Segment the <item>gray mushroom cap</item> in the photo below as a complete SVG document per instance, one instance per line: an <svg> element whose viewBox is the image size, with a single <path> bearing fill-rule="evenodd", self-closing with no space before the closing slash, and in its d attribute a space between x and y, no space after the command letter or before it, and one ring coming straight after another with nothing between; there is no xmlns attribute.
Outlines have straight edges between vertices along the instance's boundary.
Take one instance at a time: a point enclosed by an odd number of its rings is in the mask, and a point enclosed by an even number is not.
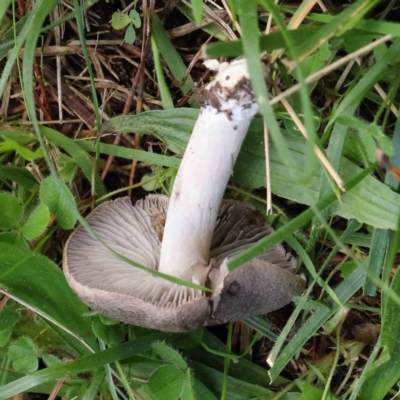
<svg viewBox="0 0 400 400"><path fill-rule="evenodd" d="M291 272L295 267L295 260L278 244L250 262L229 273L226 267L227 260L250 246L273 231L247 204L226 201L222 204L213 238L210 255L212 267L202 266L192 267L194 278L202 285L209 286L216 290L210 297L201 291L174 284L149 272L136 268L119 258L94 238L80 225L68 240L64 250L63 269L70 286L83 301L95 310L107 316L127 323L168 332L185 332L197 329L202 326L242 319L272 311L290 302L294 296L300 295L305 285L304 280ZM158 270L163 230L168 207L168 196L150 195L132 205L130 198L122 198L102 204L87 217L88 224L110 248L128 258L152 270Z"/></svg>

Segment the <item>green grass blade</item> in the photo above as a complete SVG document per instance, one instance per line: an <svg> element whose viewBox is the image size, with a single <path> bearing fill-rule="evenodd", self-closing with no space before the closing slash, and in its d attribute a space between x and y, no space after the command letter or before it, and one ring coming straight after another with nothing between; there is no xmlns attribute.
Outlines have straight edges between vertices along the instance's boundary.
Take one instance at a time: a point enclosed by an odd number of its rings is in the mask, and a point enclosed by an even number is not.
<svg viewBox="0 0 400 400"><path fill-rule="evenodd" d="M398 23L379 20L367 19L369 20L360 20L355 22L354 28L358 31L364 31L365 33L385 35L390 34L396 37L400 37L400 26ZM329 23L336 17L328 14L323 14L309 13L307 16L310 20L325 23ZM355 32L353 31L348 31L344 36L353 36ZM286 12L293 13L293 10L287 8L283 8Z"/></svg>
<svg viewBox="0 0 400 400"><path fill-rule="evenodd" d="M26 169L21 167L17 167L8 165L0 165L0 180L9 180L16 183L29 190L33 190L38 187L38 183L31 173Z"/></svg>
<svg viewBox="0 0 400 400"><path fill-rule="evenodd" d="M63 182L59 179L54 166L51 161L38 123L35 106L33 91L34 86L33 81L32 69L36 43L44 20L54 5L54 3L44 2L41 6L33 18L31 35L27 37L24 57L23 74L23 79L25 88L26 108L33 125L36 134L41 147L44 153L44 157L50 170L60 196L63 196L65 205L70 213L74 215L84 228L97 240L113 254L134 267L144 270L155 276L162 278L177 284L208 292L212 292L212 290L202 286L147 268L138 263L131 260L116 252L104 243L99 237L91 228L84 218L80 214L74 202L72 201L73 197Z"/></svg>
<svg viewBox="0 0 400 400"><path fill-rule="evenodd" d="M398 319L400 314L400 304L391 297L388 297L384 303L384 311L382 317L382 326L381 331L380 344L383 350L379 357L371 367L368 372L368 374L359 398L361 400L374 399L378 400L383 399L389 391L400 379L400 371L398 367L398 361L400 357L400 327ZM395 257L400 246L400 215L399 217L399 228L393 236L390 244L388 260L388 265L392 266ZM400 273L398 270L391 284L391 290L396 293L400 293Z"/></svg>
<svg viewBox="0 0 400 400"><path fill-rule="evenodd" d="M10 383L0 388L0 398L8 398L17 394L28 390L45 382L54 381L69 375L76 374L93 370L97 370L101 367L114 362L124 360L138 354L143 353L150 349L153 342L170 339L173 340L174 336L160 332L156 332L109 349L85 356L75 361L68 362L61 365L44 369Z"/></svg>
<svg viewBox="0 0 400 400"><path fill-rule="evenodd" d="M101 123L100 119L99 108L96 89L95 85L94 78L91 61L87 50L84 29L83 27L80 2L77 0L73 0L75 17L79 38L80 43L82 48L82 52L85 60L87 70L89 74L92 94L92 98L96 120L96 128L99 133Z"/></svg>
<svg viewBox="0 0 400 400"><path fill-rule="evenodd" d="M244 54L243 45L243 39L238 39L240 40L218 42L207 44L205 48L205 53L209 58L226 57L236 57ZM271 52L280 49L287 49L287 42L281 32L274 32L264 36L259 35L258 39L260 48L263 51ZM300 45L319 29L318 27L307 26L296 29L296 31L288 31L287 34L289 37L291 42L296 46Z"/></svg>
<svg viewBox="0 0 400 400"><path fill-rule="evenodd" d="M243 321L245 324L259 332L266 337L275 342L278 338L278 336L270 330L272 326L272 323L260 317L254 317Z"/></svg>
<svg viewBox="0 0 400 400"><path fill-rule="evenodd" d="M306 154L307 154L305 167L306 177L304 178L306 181L311 179L312 172L317 168L317 158L314 151L315 144L317 140L313 119L313 112L308 89L302 69L298 61L298 56L299 54L294 44L291 40L288 34L288 30L280 14L279 9L272 0L261 0L262 4L270 11L281 32L286 43L289 55L295 63L295 70L300 86L301 110L296 110L299 114L304 116L304 125L308 135Z"/></svg>
<svg viewBox="0 0 400 400"><path fill-rule="evenodd" d="M315 278L312 282L310 282L306 292L299 300L296 307L276 341L273 348L270 353L268 359L270 363L274 364L282 347L284 344L297 318L304 307L310 294L311 293L316 282ZM322 266L318 273L319 277L325 269L330 263L341 247L337 243L334 248L330 253L327 259ZM352 220L348 225L347 229L343 233L340 239L343 241L345 241L347 237L351 235L359 225L356 221ZM340 308L342 303L341 299L337 297L336 293L330 298L335 298L336 305ZM327 312L330 310L323 304L321 304L322 308Z"/></svg>
<svg viewBox="0 0 400 400"><path fill-rule="evenodd" d="M0 76L0 98L2 98L6 85L10 76L11 72L20 50L26 39L30 33L34 25L34 17L44 8L48 9L46 6L47 4L45 0L38 0L33 4L32 8L26 18L26 21L22 29L17 38L17 42L13 43L14 48L9 57L4 67ZM49 1L48 4L52 4Z"/></svg>
<svg viewBox="0 0 400 400"><path fill-rule="evenodd" d="M342 195L342 204L337 203L329 212L347 219L355 219L381 229L396 229L395 222L399 211L400 195L393 192L384 184L372 176L368 176L356 189ZM114 118L105 124L103 130L109 130L120 133L126 133L138 130L142 134L152 134L162 141L172 151L178 154L183 154L198 115L198 110L182 108L173 110L155 111L150 111L135 115ZM247 188L257 188L265 186L265 154L263 144L263 125L261 119L256 118L251 125L246 137L234 168L233 181ZM318 192L321 185L321 175L319 171L315 171L311 181L305 185L296 180L297 168L293 166L293 172L288 172L275 143L270 144L270 163L272 183L272 192L281 197L303 204L312 205L318 201ZM305 165L307 156L305 140L296 133L285 131L284 146L288 148L290 158L294 160L296 165ZM344 181L348 181L356 176L362 169L342 156L340 163L341 167L339 172ZM173 165L165 158L162 163L169 166L177 167L178 163ZM341 154L339 149L336 154ZM136 157L132 152L132 157ZM137 157L142 157L140 153Z"/></svg>
<svg viewBox="0 0 400 400"><path fill-rule="evenodd" d="M155 68L156 72L157 80L161 98L163 105L164 110L169 109L173 109L174 106L169 89L165 79L164 73L163 73L159 50L153 34L152 34L150 38L151 39L151 43L153 54Z"/></svg>
<svg viewBox="0 0 400 400"><path fill-rule="evenodd" d="M274 112L272 107L269 102L269 97L260 60L260 51L258 39L259 35L258 24L257 5L257 1L253 0L239 0L238 14L240 18L243 37L244 54L248 63L251 83L255 95L260 106L260 111L268 127L271 136L277 148L280 159L284 162L287 167L290 175L294 171L299 171L299 168L295 168L285 143ZM300 173L297 173L297 179Z"/></svg>
<svg viewBox="0 0 400 400"><path fill-rule="evenodd" d="M82 398L82 400L96 400L98 397L98 393L102 384L103 384L105 378L105 374L104 370L99 370L94 373L94 374L91 382L87 390Z"/></svg>
<svg viewBox="0 0 400 400"><path fill-rule="evenodd" d="M345 97L333 114L330 119L329 125L332 125L337 118L341 115L349 113L349 109L354 110L365 96L370 89L381 77L383 73L394 59L396 59L400 51L400 39L396 39L394 42L381 58L369 70L357 83Z"/></svg>
<svg viewBox="0 0 400 400"><path fill-rule="evenodd" d="M11 2L11 0L2 0L4 1L0 2L0 26L1 24L3 19L9 6Z"/></svg>
<svg viewBox="0 0 400 400"><path fill-rule="evenodd" d="M379 0L357 0L356 2L347 7L338 15L327 23L298 48L298 55L307 55L318 49L321 45L330 39L335 36L339 36L356 25L356 23L362 19L375 5L379 3Z"/></svg>
<svg viewBox="0 0 400 400"><path fill-rule="evenodd" d="M368 268L372 274L379 278L384 259L387 249L389 242L389 231L387 230L375 229L372 235L369 260L368 264ZM365 295L374 296L376 295L376 285L367 275L363 291Z"/></svg>
<svg viewBox="0 0 400 400"><path fill-rule="evenodd" d="M270 371L271 382L277 377L292 357L294 357L303 344L339 309L338 303L331 302L328 308L318 308L308 320L298 331L276 360ZM364 280L364 271L361 269L357 269L344 281L334 290L341 303L345 303L355 292L361 288Z"/></svg>
<svg viewBox="0 0 400 400"><path fill-rule="evenodd" d="M102 126L102 132L108 131L125 134L134 131L143 134L149 134L154 135L160 140L172 151L182 156L187 144L195 123L199 114L199 110L186 108L159 111L149 111L134 115L121 116L113 118Z"/></svg>
<svg viewBox="0 0 400 400"><path fill-rule="evenodd" d="M50 128L45 127L41 127L42 134L52 143L56 146L68 152L82 170L89 181L92 182L93 173L93 164L94 160L83 150L81 146L61 133ZM97 171L94 176L95 181L94 186L98 197L104 196L107 192L101 179Z"/></svg>
<svg viewBox="0 0 400 400"><path fill-rule="evenodd" d="M268 249L282 241L291 234L302 227L311 220L315 213L312 207L293 219L287 224L270 235L262 239L253 246L231 259L228 263L229 270L232 271L247 262L261 254ZM376 165L373 165L364 170L345 185L347 191L349 191L355 187L373 171ZM322 210L337 200L335 193L331 193L316 203L315 208L318 210Z"/></svg>
<svg viewBox="0 0 400 400"><path fill-rule="evenodd" d="M33 252L25 248L19 247L4 243L0 243L0 284L11 293L20 299L42 311L76 334L83 338L93 348L97 347L91 326L91 318L82 316L88 311L88 307L79 300L69 287L61 271L51 260L44 256ZM75 339L58 331L66 342L80 354L88 354L88 349Z"/></svg>
<svg viewBox="0 0 400 400"><path fill-rule="evenodd" d="M199 24L201 23L203 10L203 0L191 0L194 18L196 23Z"/></svg>
<svg viewBox="0 0 400 400"><path fill-rule="evenodd" d="M165 166L167 167L178 168L180 164L180 160L169 156L165 156L154 153L147 152L142 150L131 149L118 146L101 143L99 149L101 154L111 155L131 160L136 160L140 162L144 162L152 164ZM82 149L88 152L96 152L97 150L95 146L96 145L94 141L79 141L75 143Z"/></svg>
<svg viewBox="0 0 400 400"><path fill-rule="evenodd" d="M159 49L174 78L177 82L181 83L186 73L187 67L183 62L179 54L173 45L168 37L162 24L157 14L154 14L153 18L152 27L152 33ZM185 96L190 91L193 89L194 82L189 74L185 81L180 87L180 89ZM189 102L192 106L196 105L194 101L190 100Z"/></svg>
<svg viewBox="0 0 400 400"><path fill-rule="evenodd" d="M360 376L354 385L353 389L349 398L349 400L354 400L359 399L359 394L370 370L373 363L374 363L379 352L381 347L380 344L380 340L378 340L368 358L368 360Z"/></svg>

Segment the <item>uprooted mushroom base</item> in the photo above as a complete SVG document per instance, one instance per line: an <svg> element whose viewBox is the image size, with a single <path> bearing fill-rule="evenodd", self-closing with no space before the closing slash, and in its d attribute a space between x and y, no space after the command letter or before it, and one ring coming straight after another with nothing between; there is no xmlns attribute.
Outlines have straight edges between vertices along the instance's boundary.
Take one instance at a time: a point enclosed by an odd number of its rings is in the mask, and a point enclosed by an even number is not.
<svg viewBox="0 0 400 400"><path fill-rule="evenodd" d="M112 318L128 323L155 329L178 332L194 330L202 326L251 317L279 308L291 301L293 297L300 294L304 287L303 280L291 272L295 267L295 260L279 245L270 249L251 262L228 274L226 260L246 249L273 231L247 204L226 201L221 207L213 238L210 255L212 268L205 266L187 266L193 270L193 282L209 286L216 291L209 297L202 291L178 285L134 267L114 254L101 243L95 239L80 225L68 240L65 250L63 265L65 274L70 285L80 298L92 308ZM166 196L152 195L132 205L130 198L123 198L101 204L86 220L93 230L108 247L127 258L152 270L158 270L163 232L169 200Z"/></svg>

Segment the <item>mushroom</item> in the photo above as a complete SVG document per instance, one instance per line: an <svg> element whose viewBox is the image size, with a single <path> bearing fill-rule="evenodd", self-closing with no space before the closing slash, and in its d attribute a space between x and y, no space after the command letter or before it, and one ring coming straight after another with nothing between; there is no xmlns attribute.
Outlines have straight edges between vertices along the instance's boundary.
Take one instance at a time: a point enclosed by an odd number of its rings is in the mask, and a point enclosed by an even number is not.
<svg viewBox="0 0 400 400"><path fill-rule="evenodd" d="M275 246L256 258L231 272L227 268L228 260L272 232L272 228L247 204L229 201L221 201L234 164L252 118L259 110L250 85L246 61L241 60L228 63L208 65L220 70L214 81L207 85L203 93L203 104L176 178L171 196L151 195L133 205L128 197L104 203L94 210L87 220L92 229L110 249L150 269L213 289L211 294L171 282L142 269L134 268L94 238L80 225L69 238L64 251L63 268L70 286L84 302L94 309L114 319L149 328L173 332L187 332L201 327L255 316L280 308L302 292L305 286L304 280L292 272L295 268L295 261L282 245Z"/></svg>

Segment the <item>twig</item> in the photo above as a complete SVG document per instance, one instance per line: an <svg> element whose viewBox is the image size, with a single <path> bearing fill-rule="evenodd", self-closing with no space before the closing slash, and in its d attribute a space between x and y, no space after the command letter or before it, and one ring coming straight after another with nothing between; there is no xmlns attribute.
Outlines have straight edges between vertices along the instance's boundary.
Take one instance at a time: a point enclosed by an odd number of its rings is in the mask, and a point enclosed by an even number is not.
<svg viewBox="0 0 400 400"><path fill-rule="evenodd" d="M327 66L312 74L308 76L305 80L306 84L312 83L317 81L321 78L327 75L349 61L356 58L356 57L373 49L379 45L393 38L392 34L388 34L367 45ZM270 104L273 105L279 103L279 102L300 90L301 86L300 84L295 84L290 88L271 99Z"/></svg>
<svg viewBox="0 0 400 400"><path fill-rule="evenodd" d="M343 192L345 189L343 181L339 175L336 171L332 166L327 158L320 148L316 144L314 147L314 151L321 163L334 180L338 186ZM286 99L282 99L282 103L289 114L292 118L299 130L306 139L308 139L308 134L304 125L290 104ZM275 85L274 89L279 93L279 88Z"/></svg>

